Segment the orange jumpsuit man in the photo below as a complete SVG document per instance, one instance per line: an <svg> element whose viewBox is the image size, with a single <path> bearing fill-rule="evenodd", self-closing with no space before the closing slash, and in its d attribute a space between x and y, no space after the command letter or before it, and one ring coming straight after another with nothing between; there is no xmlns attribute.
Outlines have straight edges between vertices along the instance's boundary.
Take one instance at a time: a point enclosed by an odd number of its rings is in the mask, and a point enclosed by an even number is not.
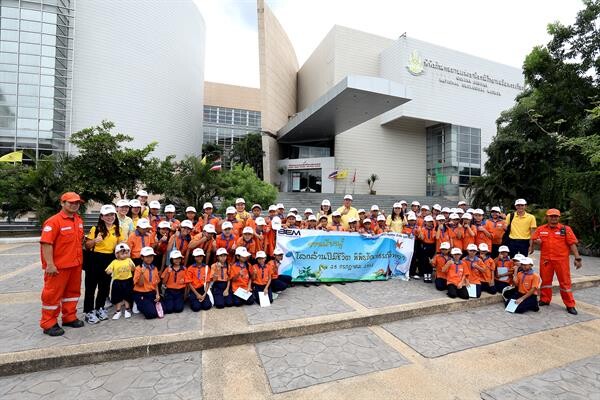
<svg viewBox="0 0 600 400"><path fill-rule="evenodd" d="M576 244L579 242L570 227L559 223L560 215L560 211L556 209L549 209L546 213L548 223L537 228L530 241L529 255L534 252L533 243L540 245L540 274L542 279L541 294L539 305L542 306L550 304L552 297L552 281L555 272L559 282L561 296L568 313L576 315L575 302L572 292L569 259L570 251L575 255L575 266L578 270L582 265L582 259L580 256Z"/></svg>
<svg viewBox="0 0 600 400"><path fill-rule="evenodd" d="M64 331L58 323L58 317L62 310L62 325L78 328L83 326L83 322L77 318L76 309L80 294L82 266L83 259L82 244L84 235L83 222L77 212L82 201L79 195L73 192L67 192L60 197L61 211L48 219L44 222L40 239L41 249L41 260L44 271L44 284L41 295L42 311L40 326L45 334L52 336L64 335Z"/></svg>

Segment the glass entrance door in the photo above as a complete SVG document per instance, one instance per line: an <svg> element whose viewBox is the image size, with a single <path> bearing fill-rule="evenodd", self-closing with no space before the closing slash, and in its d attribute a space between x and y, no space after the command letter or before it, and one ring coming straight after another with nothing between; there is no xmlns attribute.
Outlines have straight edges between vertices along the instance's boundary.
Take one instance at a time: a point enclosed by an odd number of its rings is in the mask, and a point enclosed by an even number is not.
<svg viewBox="0 0 600 400"><path fill-rule="evenodd" d="M310 170L298 170L290 171L290 179L291 185L289 185L290 191L295 192L301 192L320 193L322 185L321 178L321 169L312 169Z"/></svg>

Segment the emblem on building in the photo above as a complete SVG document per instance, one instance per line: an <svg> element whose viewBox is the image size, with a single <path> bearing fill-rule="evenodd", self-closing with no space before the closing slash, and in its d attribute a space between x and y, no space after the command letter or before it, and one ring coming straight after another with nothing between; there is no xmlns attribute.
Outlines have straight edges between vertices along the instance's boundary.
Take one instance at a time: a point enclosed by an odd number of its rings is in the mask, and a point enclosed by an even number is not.
<svg viewBox="0 0 600 400"><path fill-rule="evenodd" d="M408 60L408 63L406 67L409 72L413 75L417 76L423 74L424 72L424 67L422 58L421 58L416 50L414 50L411 54Z"/></svg>

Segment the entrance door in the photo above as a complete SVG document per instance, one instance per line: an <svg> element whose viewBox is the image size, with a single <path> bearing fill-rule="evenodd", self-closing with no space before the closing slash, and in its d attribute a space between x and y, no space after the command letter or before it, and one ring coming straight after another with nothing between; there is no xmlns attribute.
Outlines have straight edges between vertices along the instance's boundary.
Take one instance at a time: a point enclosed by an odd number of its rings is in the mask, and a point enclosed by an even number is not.
<svg viewBox="0 0 600 400"><path fill-rule="evenodd" d="M321 178L321 169L313 169L309 170L295 170L290 172L290 191L295 192L301 192L320 193L322 185Z"/></svg>

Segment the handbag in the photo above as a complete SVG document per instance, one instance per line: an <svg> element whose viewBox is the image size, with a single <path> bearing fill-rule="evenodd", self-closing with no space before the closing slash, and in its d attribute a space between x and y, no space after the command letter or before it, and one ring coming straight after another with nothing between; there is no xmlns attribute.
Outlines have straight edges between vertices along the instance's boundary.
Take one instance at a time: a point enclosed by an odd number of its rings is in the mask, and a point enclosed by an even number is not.
<svg viewBox="0 0 600 400"><path fill-rule="evenodd" d="M502 244L504 245L508 245L510 241L510 232L512 223L514 219L515 213L510 213L512 214L508 214L506 218L507 220L510 216L510 221L504 233L502 240Z"/></svg>
<svg viewBox="0 0 600 400"><path fill-rule="evenodd" d="M86 237L82 244L83 250L82 267L84 271L88 271L90 267L92 267L94 262L93 261L94 258L93 255L95 247L95 243L92 248L88 250L86 247L85 243L87 239ZM94 239L97 237L98 233L98 228L96 225L94 232Z"/></svg>

